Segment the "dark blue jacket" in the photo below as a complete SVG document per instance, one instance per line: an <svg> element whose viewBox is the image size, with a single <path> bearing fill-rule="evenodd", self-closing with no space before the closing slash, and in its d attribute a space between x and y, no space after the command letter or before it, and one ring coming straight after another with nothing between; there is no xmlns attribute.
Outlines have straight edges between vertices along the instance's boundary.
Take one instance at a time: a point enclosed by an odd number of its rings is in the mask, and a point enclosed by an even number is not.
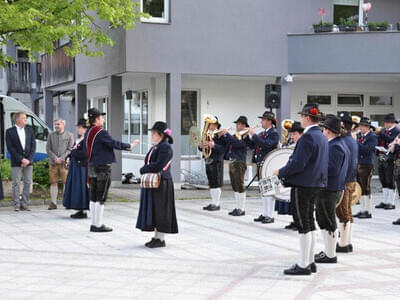
<svg viewBox="0 0 400 300"><path fill-rule="evenodd" d="M328 184L326 189L330 191L341 191L345 189L346 179L349 163L349 157L350 155L349 150L341 137L338 137L333 139L328 142L329 150L328 180Z"/></svg>
<svg viewBox="0 0 400 300"><path fill-rule="evenodd" d="M393 156L395 160L400 159L400 145L396 144L393 152Z"/></svg>
<svg viewBox="0 0 400 300"><path fill-rule="evenodd" d="M227 147L223 137L218 137L218 135L215 135L213 139L214 143L215 144L213 149L212 150L210 158L214 161L222 161L224 160L224 156L227 150ZM198 146L199 151L202 151L202 147Z"/></svg>
<svg viewBox="0 0 400 300"><path fill-rule="evenodd" d="M248 138L249 143L249 147L254 150L254 156L253 161L257 163L257 164L261 164L267 154L271 151L277 148L279 143L279 136L278 132L275 128L271 128L266 132L264 131L258 134L253 135L250 140Z"/></svg>
<svg viewBox="0 0 400 300"><path fill-rule="evenodd" d="M361 133L357 133L358 155L358 164L367 165L374 165L374 159L375 155L374 155L376 150L375 148L377 145L377 139L376 135L371 132L367 132L369 133L362 139L361 138Z"/></svg>
<svg viewBox="0 0 400 300"><path fill-rule="evenodd" d="M387 148L388 148L388 145L400 134L400 130L398 129L396 125L391 129L389 130L382 130L378 135L378 144L376 145L381 146ZM390 152L389 157L393 158L393 153L391 153ZM376 154L379 154L379 151L376 151Z"/></svg>
<svg viewBox="0 0 400 300"><path fill-rule="evenodd" d="M173 151L171 146L166 140L156 145L151 148L146 155L145 160L145 164L140 170L140 174L151 173L157 173L161 172L164 167L166 166L173 156ZM170 171L171 167L169 166L167 170L162 172L161 175L161 179L172 179ZM151 153L150 159L150 163L148 165L147 163L150 153Z"/></svg>
<svg viewBox="0 0 400 300"><path fill-rule="evenodd" d="M6 141L7 149L10 155L11 163L11 167L20 167L22 159L27 159L32 163L29 165L32 165L33 160L36 149L36 142L34 132L32 128L28 126L25 126L25 149L23 149L15 126L14 126L6 130Z"/></svg>
<svg viewBox="0 0 400 300"><path fill-rule="evenodd" d="M75 158L75 160L78 166L87 167L88 156L86 147L85 146L84 139L77 144L76 149L71 150L70 156Z"/></svg>
<svg viewBox="0 0 400 300"><path fill-rule="evenodd" d="M236 136L232 136L232 135L228 133L224 135L223 136L225 143L226 141L227 147L227 156L226 156L228 160L237 160L246 162L247 151L247 147L248 141L245 140L248 139L248 135L240 140L237 139Z"/></svg>
<svg viewBox="0 0 400 300"><path fill-rule="evenodd" d="M353 182L357 181L357 170L358 152L358 148L357 143L349 132L343 139L343 141L346 145L349 151L349 159L348 170L346 178L346 183L349 182Z"/></svg>
<svg viewBox="0 0 400 300"><path fill-rule="evenodd" d="M97 135L94 142L90 159L89 164L93 166L96 165L104 165L113 163L116 161L113 149L122 150L130 150L130 144L125 143L114 140L107 131L103 129ZM87 136L90 130L87 130L85 134L85 148L87 149L86 143L87 141Z"/></svg>
<svg viewBox="0 0 400 300"><path fill-rule="evenodd" d="M294 152L286 165L280 169L278 177L284 181L284 183L290 186L322 188L326 188L328 179L328 155L329 157L328 143L318 126L314 126L301 136L296 145Z"/></svg>

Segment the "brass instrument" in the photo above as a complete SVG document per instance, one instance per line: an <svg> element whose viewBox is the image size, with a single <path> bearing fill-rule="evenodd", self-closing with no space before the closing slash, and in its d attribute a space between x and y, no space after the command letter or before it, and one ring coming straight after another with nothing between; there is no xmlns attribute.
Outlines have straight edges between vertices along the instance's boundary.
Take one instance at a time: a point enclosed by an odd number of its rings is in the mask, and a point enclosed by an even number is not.
<svg viewBox="0 0 400 300"><path fill-rule="evenodd" d="M287 143L288 145L289 137L289 131L292 127L295 121L290 119L286 119L282 121L281 125L283 130L282 139L282 144L286 145Z"/></svg>
<svg viewBox="0 0 400 300"><path fill-rule="evenodd" d="M249 127L245 129L240 131L236 131L235 135L238 140L240 140L249 133L249 131L250 127ZM251 128L256 129L260 128L260 125L255 125L257 126Z"/></svg>
<svg viewBox="0 0 400 300"><path fill-rule="evenodd" d="M208 144L208 143L213 140L214 134L214 132L210 131L209 128L210 124L214 124L218 122L216 118L211 115L204 115L204 125L202 133L201 140L202 154L205 159L207 159L211 156L212 150L211 146L210 148Z"/></svg>
<svg viewBox="0 0 400 300"><path fill-rule="evenodd" d="M357 134L359 132L355 129L357 128L359 123L361 120L360 116L354 115L352 117L352 121L357 124L353 124L352 126L352 130L351 134L354 139L357 140Z"/></svg>

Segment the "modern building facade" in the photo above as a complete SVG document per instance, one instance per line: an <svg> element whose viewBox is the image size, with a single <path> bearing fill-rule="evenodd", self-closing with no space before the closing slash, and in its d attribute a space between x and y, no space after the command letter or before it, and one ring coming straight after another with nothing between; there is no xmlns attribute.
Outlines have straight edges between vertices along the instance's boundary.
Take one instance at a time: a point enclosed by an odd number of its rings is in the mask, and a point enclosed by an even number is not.
<svg viewBox="0 0 400 300"><path fill-rule="evenodd" d="M233 127L232 122L240 115L247 115L252 126L259 123L257 117L264 112L265 84L281 84L281 108L275 111L280 120L287 118L299 119L297 113L306 102L318 102L325 113L348 110L380 122L384 114L394 111L400 117L400 51L400 32L396 26L400 19L400 2L395 0L371 0L372 8L368 15L368 22L385 21L392 25L385 32L370 32L366 31L313 33L312 24L320 22L319 9L325 8L324 22L345 17L364 21L362 1L356 0L258 0L254 1L232 0L228 1L194 0L141 0L142 8L153 16L136 25L134 31L114 30L109 32L116 46L104 48L105 57L91 58L80 56L73 59L65 56L61 46L53 56L42 56L44 98L41 102L46 120L51 126L54 116L54 102L58 101L58 115L72 125L88 108L95 106L107 113L107 129L116 137L128 142L139 137L143 144L132 152L124 152L118 158L118 163L113 169L113 181L120 181L121 172L132 172L136 175L151 141L148 130L155 120L167 120L175 138L173 170L176 183L185 180L180 171L190 169L204 174L204 167L199 153L195 148L190 137L196 127L199 132L203 125L202 115L216 114L226 128ZM53 95L63 95L62 99L58 98Z"/></svg>

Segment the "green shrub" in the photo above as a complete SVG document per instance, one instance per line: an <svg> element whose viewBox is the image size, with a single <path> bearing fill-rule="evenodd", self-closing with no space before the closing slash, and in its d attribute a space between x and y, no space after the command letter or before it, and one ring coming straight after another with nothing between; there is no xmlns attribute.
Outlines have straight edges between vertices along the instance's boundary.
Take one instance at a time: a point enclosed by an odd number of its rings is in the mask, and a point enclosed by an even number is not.
<svg viewBox="0 0 400 300"><path fill-rule="evenodd" d="M35 163L34 162L33 173L33 182L38 184L42 189L46 189L50 186L49 171L49 159L44 159L46 160L39 161Z"/></svg>
<svg viewBox="0 0 400 300"><path fill-rule="evenodd" d="M330 22L324 22L320 21L319 23L313 24L314 29L316 27L320 27L320 26L324 27L327 26L325 27L331 26L334 24Z"/></svg>
<svg viewBox="0 0 400 300"><path fill-rule="evenodd" d="M3 180L11 180L11 165L10 160L6 159L1 159L0 162L0 171L2 179Z"/></svg>
<svg viewBox="0 0 400 300"><path fill-rule="evenodd" d="M342 18L340 18L339 23L339 25L348 26L353 26L358 24L359 23L355 20L348 19Z"/></svg>
<svg viewBox="0 0 400 300"><path fill-rule="evenodd" d="M376 27L382 27L386 29L387 29L389 24L387 23L389 22L370 22L368 23L368 27L370 30L374 30L378 28Z"/></svg>

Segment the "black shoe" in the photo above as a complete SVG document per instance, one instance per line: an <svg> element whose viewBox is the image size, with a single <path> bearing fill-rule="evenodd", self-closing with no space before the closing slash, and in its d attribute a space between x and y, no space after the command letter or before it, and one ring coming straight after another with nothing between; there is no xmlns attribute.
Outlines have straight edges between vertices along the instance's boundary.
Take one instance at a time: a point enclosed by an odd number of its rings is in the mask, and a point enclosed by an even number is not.
<svg viewBox="0 0 400 300"><path fill-rule="evenodd" d="M316 262L313 262L308 266L312 273L316 273L317 271L317 267L315 263Z"/></svg>
<svg viewBox="0 0 400 300"><path fill-rule="evenodd" d="M318 254L317 254L314 256L316 264L317 263L337 263L337 257L330 258L322 251Z"/></svg>
<svg viewBox="0 0 400 300"><path fill-rule="evenodd" d="M286 229L290 229L297 228L295 224L293 223L295 222L291 222L290 224L285 226L284 228Z"/></svg>
<svg viewBox="0 0 400 300"><path fill-rule="evenodd" d="M99 227L97 227L93 225L91 225L90 230L92 232L111 232L113 229L104 225L103 225Z"/></svg>
<svg viewBox="0 0 400 300"><path fill-rule="evenodd" d="M244 216L245 215L245 211L243 211L240 209L236 209L236 212L231 215L234 216Z"/></svg>
<svg viewBox="0 0 400 300"><path fill-rule="evenodd" d="M274 218L266 217L265 218L261 223L264 224L274 223Z"/></svg>
<svg viewBox="0 0 400 300"><path fill-rule="evenodd" d="M233 209L230 213L229 211L229 215L233 215L236 214L236 213L238 209L234 208L236 209Z"/></svg>
<svg viewBox="0 0 400 300"><path fill-rule="evenodd" d="M15 205L14 210L16 212L20 211L20 209L17 205L16 207Z"/></svg>
<svg viewBox="0 0 400 300"><path fill-rule="evenodd" d="M386 204L382 202L380 203L379 204L375 206L375 208L380 209L385 208L385 206Z"/></svg>
<svg viewBox="0 0 400 300"><path fill-rule="evenodd" d="M220 206L217 206L213 204L209 207L209 209L207 210L212 211L216 211L220 210Z"/></svg>
<svg viewBox="0 0 400 300"><path fill-rule="evenodd" d="M293 265L291 268L284 270L284 274L287 275L311 275L311 269L309 267L305 268L302 268L296 264L297 265Z"/></svg>
<svg viewBox="0 0 400 300"><path fill-rule="evenodd" d="M393 225L400 225L400 218L398 219L397 220L392 222Z"/></svg>
<svg viewBox="0 0 400 300"><path fill-rule="evenodd" d="M357 218L363 213L361 211L359 212L358 213L353 215L353 217Z"/></svg>
<svg viewBox="0 0 400 300"><path fill-rule="evenodd" d="M86 213L82 211L78 211L77 213L70 215L71 218L76 219L82 219L87 218L87 214Z"/></svg>
<svg viewBox="0 0 400 300"><path fill-rule="evenodd" d="M210 204L204 207L203 206L203 210L209 210L212 205L213 204Z"/></svg>
<svg viewBox="0 0 400 300"><path fill-rule="evenodd" d="M154 248L165 247L166 245L165 241L160 241L162 240L153 238L150 242L145 244L146 247L150 248Z"/></svg>
<svg viewBox="0 0 400 300"><path fill-rule="evenodd" d="M362 212L358 218L363 219L367 219L372 218L372 215L366 211L364 212Z"/></svg>
<svg viewBox="0 0 400 300"><path fill-rule="evenodd" d="M254 222L262 222L265 218L266 217L261 214L259 217L253 219Z"/></svg>
<svg viewBox="0 0 400 300"><path fill-rule="evenodd" d="M336 248L336 252L339 253L349 253L353 252L353 249L352 244L351 244L344 246L340 246L337 242Z"/></svg>
<svg viewBox="0 0 400 300"><path fill-rule="evenodd" d="M386 210L390 210L395 209L395 205L389 204L385 204L384 210L385 209Z"/></svg>
<svg viewBox="0 0 400 300"><path fill-rule="evenodd" d="M28 208L30 207L21 207L20 210L23 211L32 211Z"/></svg>

